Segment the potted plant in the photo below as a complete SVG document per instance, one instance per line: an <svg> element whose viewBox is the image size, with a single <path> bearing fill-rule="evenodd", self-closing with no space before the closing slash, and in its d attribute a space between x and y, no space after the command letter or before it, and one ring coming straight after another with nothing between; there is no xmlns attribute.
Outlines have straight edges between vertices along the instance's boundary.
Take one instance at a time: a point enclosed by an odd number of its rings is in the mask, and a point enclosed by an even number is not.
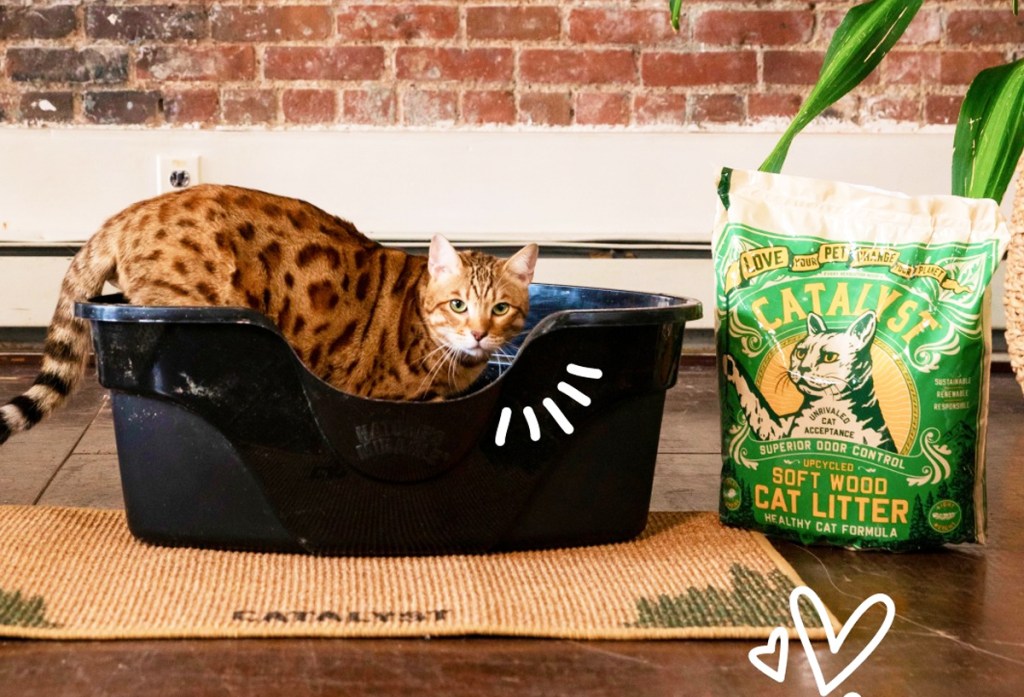
<svg viewBox="0 0 1024 697"><path fill-rule="evenodd" d="M954 135L951 175L951 194L1001 201L1018 167L1024 147L1024 58L1014 62L983 70L974 78L963 100ZM763 171L779 173L795 136L815 118L858 85L878 66L889 51L899 40L923 4L923 0L872 0L850 9L832 37L817 81L773 150L759 168ZM1006 336L1013 368L1020 383L1024 386L1024 170L1022 166L1012 223L1013 234L1007 255L1007 269L1004 302L1007 321ZM671 22L677 30L683 0L670 0ZM1018 0L1012 0L1010 9L1015 16L1019 12Z"/></svg>

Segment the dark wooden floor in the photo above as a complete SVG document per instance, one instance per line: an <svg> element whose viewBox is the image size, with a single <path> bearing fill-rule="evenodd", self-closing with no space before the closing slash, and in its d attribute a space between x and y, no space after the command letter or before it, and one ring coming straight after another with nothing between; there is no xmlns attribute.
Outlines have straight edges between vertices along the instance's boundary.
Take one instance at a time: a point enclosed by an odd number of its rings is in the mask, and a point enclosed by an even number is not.
<svg viewBox="0 0 1024 697"><path fill-rule="evenodd" d="M161 695L316 695L387 694L486 695L818 695L812 675L798 646L790 654L789 678L779 686L753 669L746 656L755 643L726 641L596 642L467 638L435 640L226 640L50 643L0 640L0 695ZM990 542L986 547L964 546L926 554L859 553L778 543L777 547L842 620L873 592L885 592L895 599L898 615L892 630L865 664L832 694L889 695L1021 695L1024 688L1024 398L1009 373L994 375L988 455ZM110 411L103 391L91 376L69 407L35 430L12 440L0 450L0 503L121 507ZM684 368L678 385L669 394L652 507L662 510L713 510L717 507L719 430L712 368ZM833 660L826 646L818 646L826 677L834 676L873 634L870 613L852 634L846 649ZM8 398L31 383L35 363L0 360L0 397Z"/></svg>

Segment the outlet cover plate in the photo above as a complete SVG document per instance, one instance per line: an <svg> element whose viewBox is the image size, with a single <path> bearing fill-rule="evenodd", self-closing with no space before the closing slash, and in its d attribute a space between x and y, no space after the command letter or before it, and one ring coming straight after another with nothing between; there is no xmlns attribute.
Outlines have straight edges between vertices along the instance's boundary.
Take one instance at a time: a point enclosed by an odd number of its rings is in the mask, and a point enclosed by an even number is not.
<svg viewBox="0 0 1024 697"><path fill-rule="evenodd" d="M164 193L170 191L183 189L196 184L200 182L200 156L196 155L173 156L165 155L159 155L157 159L157 193Z"/></svg>

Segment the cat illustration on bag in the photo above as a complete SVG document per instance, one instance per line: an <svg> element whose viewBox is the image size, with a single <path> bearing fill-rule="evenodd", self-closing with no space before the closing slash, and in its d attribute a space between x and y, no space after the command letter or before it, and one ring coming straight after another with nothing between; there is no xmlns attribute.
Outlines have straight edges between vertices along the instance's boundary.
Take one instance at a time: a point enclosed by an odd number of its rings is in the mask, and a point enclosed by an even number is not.
<svg viewBox="0 0 1024 697"><path fill-rule="evenodd" d="M825 437L855 442L894 452L898 450L886 425L875 390L870 350L875 336L877 320L873 310L860 315L845 331L830 330L820 316L811 312L807 319L807 335L796 344L790 356L788 378L804 398L799 410L787 415L776 414L758 388L733 357L727 354L723 357L723 371L727 382L732 385L747 421L757 438L763 441L799 437Z"/></svg>

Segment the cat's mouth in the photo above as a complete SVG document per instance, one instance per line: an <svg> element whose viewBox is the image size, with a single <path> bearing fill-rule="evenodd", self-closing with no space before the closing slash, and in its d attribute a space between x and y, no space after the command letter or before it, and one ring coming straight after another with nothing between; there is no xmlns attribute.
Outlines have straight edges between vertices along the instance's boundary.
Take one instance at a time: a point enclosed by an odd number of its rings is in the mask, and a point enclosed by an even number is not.
<svg viewBox="0 0 1024 697"><path fill-rule="evenodd" d="M790 377L792 382L796 385L802 384L812 390L819 391L823 391L836 386L835 382L829 379L817 377L813 375L801 373L797 371L790 371Z"/></svg>
<svg viewBox="0 0 1024 697"><path fill-rule="evenodd" d="M464 367L476 367L488 361L491 353L479 347L477 348L459 348L457 354L457 359L460 365Z"/></svg>

